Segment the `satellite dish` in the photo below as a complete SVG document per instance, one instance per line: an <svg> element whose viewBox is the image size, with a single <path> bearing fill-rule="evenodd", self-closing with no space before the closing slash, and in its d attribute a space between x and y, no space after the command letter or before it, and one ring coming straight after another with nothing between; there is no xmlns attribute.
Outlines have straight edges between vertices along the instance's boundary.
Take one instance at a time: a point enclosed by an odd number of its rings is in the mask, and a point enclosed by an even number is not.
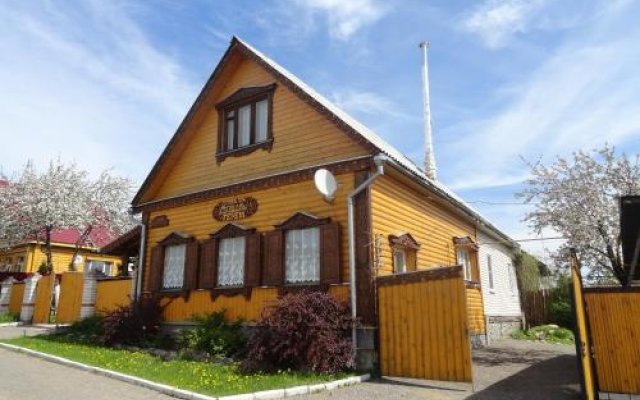
<svg viewBox="0 0 640 400"><path fill-rule="evenodd" d="M328 201L332 201L336 192L338 187L337 182L334 176L331 172L326 169L320 169L315 172L314 179L315 184L316 188L324 197Z"/></svg>

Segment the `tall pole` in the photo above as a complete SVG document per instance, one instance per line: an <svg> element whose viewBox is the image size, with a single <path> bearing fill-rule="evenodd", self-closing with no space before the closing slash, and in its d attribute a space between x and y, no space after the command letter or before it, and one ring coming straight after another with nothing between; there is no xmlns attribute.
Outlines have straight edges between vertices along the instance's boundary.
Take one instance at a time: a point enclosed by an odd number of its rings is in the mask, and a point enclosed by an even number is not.
<svg viewBox="0 0 640 400"><path fill-rule="evenodd" d="M437 180L436 170L437 172L434 153L432 131L432 126L430 104L429 77L428 72L427 51L429 44L426 40L418 44L422 51L422 67L423 97L424 137L425 153L425 172L428 177L434 180Z"/></svg>

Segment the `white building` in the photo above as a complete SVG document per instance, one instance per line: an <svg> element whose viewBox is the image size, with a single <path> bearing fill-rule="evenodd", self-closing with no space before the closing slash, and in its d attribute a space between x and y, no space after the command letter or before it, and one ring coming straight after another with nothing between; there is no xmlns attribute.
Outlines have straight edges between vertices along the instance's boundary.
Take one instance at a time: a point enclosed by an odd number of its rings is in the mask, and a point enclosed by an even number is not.
<svg viewBox="0 0 640 400"><path fill-rule="evenodd" d="M488 230L479 230L478 235L479 250L478 255L480 276L483 298L487 338L489 342L496 339L509 336L512 331L519 329L522 325L522 313L515 267L515 260L520 250L518 245L501 234L487 229Z"/></svg>

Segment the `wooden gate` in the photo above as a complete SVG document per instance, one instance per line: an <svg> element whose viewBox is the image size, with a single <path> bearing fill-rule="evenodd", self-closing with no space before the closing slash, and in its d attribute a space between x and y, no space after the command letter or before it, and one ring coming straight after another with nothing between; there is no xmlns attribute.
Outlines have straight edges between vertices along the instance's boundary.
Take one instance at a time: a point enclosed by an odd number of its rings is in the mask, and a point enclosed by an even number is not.
<svg viewBox="0 0 640 400"><path fill-rule="evenodd" d="M52 280L56 278L54 274L50 274L41 278L37 283L34 310L32 323L36 324L47 323L48 324L51 310L51 300Z"/></svg>
<svg viewBox="0 0 640 400"><path fill-rule="evenodd" d="M640 395L640 287L607 287L605 288L585 288L584 295L588 313L588 317L595 362L597 380L599 392Z"/></svg>
<svg viewBox="0 0 640 400"><path fill-rule="evenodd" d="M575 250L571 250L570 261L572 284L572 301L574 310L576 317L576 349L579 360L578 364L581 377L581 383L583 395L586 400L591 400L596 398L596 393L595 372L591 352L591 346L588 322L586 312L584 298L584 294L580 270L580 265Z"/></svg>
<svg viewBox="0 0 640 400"><path fill-rule="evenodd" d="M471 350L468 325L465 287L461 266L418 271L377 278L379 311L380 359L382 374L388 376L398 376L424 379L468 382L472 382L472 371Z"/></svg>

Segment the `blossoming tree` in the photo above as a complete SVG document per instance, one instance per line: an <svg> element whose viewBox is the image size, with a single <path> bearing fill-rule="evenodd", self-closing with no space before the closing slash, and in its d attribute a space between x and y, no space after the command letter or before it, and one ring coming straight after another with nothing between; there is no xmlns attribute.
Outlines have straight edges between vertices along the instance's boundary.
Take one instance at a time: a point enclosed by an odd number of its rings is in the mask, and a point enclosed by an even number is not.
<svg viewBox="0 0 640 400"><path fill-rule="evenodd" d="M526 201L535 204L535 209L524 217L538 233L544 228L552 228L567 238L567 246L574 247L579 251L584 265L589 267L594 276L612 276L624 285L627 280L627 272L624 268L621 255L619 217L619 197L625 195L640 194L640 157L630 158L624 154L617 156L614 147L606 145L590 152L582 151L575 152L570 159L558 157L553 164L546 166L539 163L531 165L531 178L526 181L525 189L517 195Z"/></svg>
<svg viewBox="0 0 640 400"><path fill-rule="evenodd" d="M33 239L44 242L48 270L52 271L51 244L51 233L59 229L76 229L80 234L80 241L85 241L92 229L99 226L108 230L115 235L121 234L132 227L133 220L128 210L128 200L133 186L131 181L125 178L116 177L106 170L95 179L91 179L88 172L80 169L74 164L66 164L58 160L51 162L47 170L39 174L30 161L17 178L0 187L0 245L8 247Z"/></svg>

